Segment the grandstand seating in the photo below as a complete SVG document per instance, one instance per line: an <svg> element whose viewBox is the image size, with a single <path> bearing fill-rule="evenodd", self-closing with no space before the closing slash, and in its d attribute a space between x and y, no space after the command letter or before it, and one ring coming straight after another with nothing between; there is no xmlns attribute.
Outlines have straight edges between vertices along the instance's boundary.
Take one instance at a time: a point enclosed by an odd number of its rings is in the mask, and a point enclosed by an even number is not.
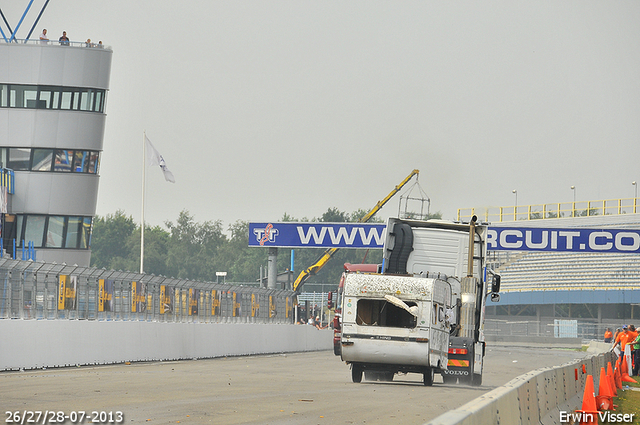
<svg viewBox="0 0 640 425"><path fill-rule="evenodd" d="M603 290L640 289L640 256L635 254L532 252L518 255L505 262L498 269L502 277L502 283L501 292L559 290Z"/></svg>

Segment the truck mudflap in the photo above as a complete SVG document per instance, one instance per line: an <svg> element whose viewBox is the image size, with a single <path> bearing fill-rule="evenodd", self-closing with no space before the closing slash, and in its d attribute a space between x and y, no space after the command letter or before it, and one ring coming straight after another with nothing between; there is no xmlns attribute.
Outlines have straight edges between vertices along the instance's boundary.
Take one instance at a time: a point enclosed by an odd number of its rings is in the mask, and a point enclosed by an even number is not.
<svg viewBox="0 0 640 425"><path fill-rule="evenodd" d="M442 375L444 383L453 383L457 382L478 386L482 384L482 377L484 349L484 342L474 343L473 340L458 338L452 338L449 348L448 353L447 369L442 371Z"/></svg>

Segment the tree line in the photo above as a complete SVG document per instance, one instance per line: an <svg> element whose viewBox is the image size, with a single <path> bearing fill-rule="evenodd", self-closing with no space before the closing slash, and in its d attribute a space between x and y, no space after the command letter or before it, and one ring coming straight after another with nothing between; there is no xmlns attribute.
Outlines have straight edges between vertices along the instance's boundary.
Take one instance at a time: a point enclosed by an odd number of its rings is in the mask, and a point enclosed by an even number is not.
<svg viewBox="0 0 640 425"><path fill-rule="evenodd" d="M227 272L226 282L258 282L260 277L260 267L263 266L265 277L269 249L248 246L249 222L240 220L233 223L225 230L221 220L198 223L188 211L182 210L175 222L167 221L164 226L145 226L145 253L144 264L145 272L157 275L203 281L216 281L216 272ZM94 217L91 245L91 266L116 270L140 271L140 226L121 209L112 214ZM381 263L381 249L340 249L331 260L317 275L311 277L307 283L337 283L342 272L344 263ZM319 217L297 219L285 213L280 221L299 222L356 222L368 212L360 209L349 214L336 208L330 208ZM298 273L313 264L325 250L321 248L307 248L295 250L295 269L292 279L296 278ZM281 248L278 257L278 273L290 269L290 250ZM442 214L436 213L432 218L440 218ZM383 222L374 218L369 222Z"/></svg>

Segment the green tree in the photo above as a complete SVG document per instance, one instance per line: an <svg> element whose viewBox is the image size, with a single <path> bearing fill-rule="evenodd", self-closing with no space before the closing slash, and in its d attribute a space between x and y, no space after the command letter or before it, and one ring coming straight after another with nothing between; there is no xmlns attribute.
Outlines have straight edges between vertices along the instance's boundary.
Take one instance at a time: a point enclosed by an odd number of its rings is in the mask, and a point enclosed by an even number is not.
<svg viewBox="0 0 640 425"><path fill-rule="evenodd" d="M216 263L220 271L225 271L228 273L227 280L238 282L252 282L259 279L259 270L261 265L267 265L268 250L261 247L248 247L249 229L249 222L239 220L229 226L230 239L218 250L218 258Z"/></svg>
<svg viewBox="0 0 640 425"><path fill-rule="evenodd" d="M358 222L365 216L370 212L364 209L358 209L349 215L350 220L348 221L354 222ZM382 223L384 220L377 218L374 213L374 215L366 222L373 223Z"/></svg>
<svg viewBox="0 0 640 425"><path fill-rule="evenodd" d="M206 221L201 224L196 222L187 210L182 210L175 224L171 222L164 223L170 231L169 246L167 252L167 272L174 277L208 281L214 280L216 269L215 260L218 249L226 242L226 236L224 235L221 221Z"/></svg>
<svg viewBox="0 0 640 425"><path fill-rule="evenodd" d="M345 212L339 211L336 207L330 208L324 213L322 215L318 220L320 222L346 222L350 221L349 214Z"/></svg>
<svg viewBox="0 0 640 425"><path fill-rule="evenodd" d="M105 217L96 216L93 223L91 265L98 268L119 269L123 267L114 267L114 265L124 264L131 255L130 247L127 244L128 239L135 233L137 227L131 216L126 216L123 210L118 210L112 215L109 214Z"/></svg>
<svg viewBox="0 0 640 425"><path fill-rule="evenodd" d="M144 271L151 274L167 276L168 272L167 263L167 255L170 235L167 231L159 226L151 227L145 225L144 250ZM127 245L130 251L130 261L122 263L119 268L129 270L138 271L140 266L140 228L138 227L135 232L131 235L127 241Z"/></svg>

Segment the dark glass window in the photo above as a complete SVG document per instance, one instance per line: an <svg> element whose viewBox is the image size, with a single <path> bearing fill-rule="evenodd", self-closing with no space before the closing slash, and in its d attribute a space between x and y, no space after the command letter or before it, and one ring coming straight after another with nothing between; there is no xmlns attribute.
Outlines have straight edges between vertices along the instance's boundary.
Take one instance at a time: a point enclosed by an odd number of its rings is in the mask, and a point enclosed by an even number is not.
<svg viewBox="0 0 640 425"><path fill-rule="evenodd" d="M103 110L103 100L104 96L103 95L104 91L100 90L97 90L96 93L96 98L95 111L98 112L102 112Z"/></svg>
<svg viewBox="0 0 640 425"><path fill-rule="evenodd" d="M67 110L71 109L72 93L73 92L67 91L63 91L61 97L61 102L60 109Z"/></svg>
<svg viewBox="0 0 640 425"><path fill-rule="evenodd" d="M82 221L82 217L69 217L67 230L66 235L65 248L78 248L78 239L81 225Z"/></svg>
<svg viewBox="0 0 640 425"><path fill-rule="evenodd" d="M90 248L91 234L92 218L88 217L84 217L81 230L80 247L82 249L86 249Z"/></svg>
<svg viewBox="0 0 640 425"><path fill-rule="evenodd" d="M39 93L39 101L42 102L42 107L48 109L59 109L59 99L60 89L59 87L45 86L41 86Z"/></svg>
<svg viewBox="0 0 640 425"><path fill-rule="evenodd" d="M22 235L23 225L24 219L22 215L17 215L16 224L16 236L17 240L16 243L18 246L21 245L21 242L23 238Z"/></svg>
<svg viewBox="0 0 640 425"><path fill-rule="evenodd" d="M53 247L58 248L62 247L65 221L65 217L61 216L49 216L48 221L46 243L45 247Z"/></svg>
<svg viewBox="0 0 640 425"><path fill-rule="evenodd" d="M73 171L76 172L86 173L88 171L89 155L89 151L75 151L73 166Z"/></svg>
<svg viewBox="0 0 640 425"><path fill-rule="evenodd" d="M69 172L71 171L73 156L73 150L55 150L55 158L54 171L61 172Z"/></svg>
<svg viewBox="0 0 640 425"><path fill-rule="evenodd" d="M39 102L42 107L39 108L43 109L47 109L51 108L52 100L52 93L53 92L44 90L40 92L39 97Z"/></svg>
<svg viewBox="0 0 640 425"><path fill-rule="evenodd" d="M99 153L97 152L91 152L90 155L89 165L88 172L93 174L97 174L98 172L99 158Z"/></svg>
<svg viewBox="0 0 640 425"><path fill-rule="evenodd" d="M99 169L99 152L82 150L34 148L35 149L23 148L14 148L0 147L0 166L20 171L38 171L47 172L51 171L60 172L71 172L97 174Z"/></svg>
<svg viewBox="0 0 640 425"><path fill-rule="evenodd" d="M51 171L53 155L53 149L33 149L33 158L31 170L34 171Z"/></svg>
<svg viewBox="0 0 640 425"><path fill-rule="evenodd" d="M8 148L0 148L0 165L5 168L8 168Z"/></svg>
<svg viewBox="0 0 640 425"><path fill-rule="evenodd" d="M71 107L70 109L74 110L78 110L79 102L80 104L80 92L78 91L73 91L72 94L72 102Z"/></svg>
<svg viewBox="0 0 640 425"><path fill-rule="evenodd" d="M22 85L0 84L0 107L40 109L51 109L76 110L94 112L104 112L105 95L106 91L102 89L82 88L52 86Z"/></svg>
<svg viewBox="0 0 640 425"><path fill-rule="evenodd" d="M82 92L81 91L80 106L80 110L85 111L94 111L95 94L93 90L87 90Z"/></svg>
<svg viewBox="0 0 640 425"><path fill-rule="evenodd" d="M9 100L9 106L16 108L37 108L37 86L17 85L10 85Z"/></svg>
<svg viewBox="0 0 640 425"><path fill-rule="evenodd" d="M32 241L35 248L56 248L79 249L88 249L90 245L91 229L92 217L64 216L28 215L16 215L16 247L22 247L23 240L26 247Z"/></svg>
<svg viewBox="0 0 640 425"><path fill-rule="evenodd" d="M23 239L26 245L32 241L35 247L42 247L43 241L44 232L46 220L46 216L40 215L30 215L27 216Z"/></svg>
<svg viewBox="0 0 640 425"><path fill-rule="evenodd" d="M5 84L0 84L0 107L7 107L8 105L8 86Z"/></svg>
<svg viewBox="0 0 640 425"><path fill-rule="evenodd" d="M15 170L29 170L30 154L30 149L24 148L9 148L9 157L7 163L7 168Z"/></svg>

